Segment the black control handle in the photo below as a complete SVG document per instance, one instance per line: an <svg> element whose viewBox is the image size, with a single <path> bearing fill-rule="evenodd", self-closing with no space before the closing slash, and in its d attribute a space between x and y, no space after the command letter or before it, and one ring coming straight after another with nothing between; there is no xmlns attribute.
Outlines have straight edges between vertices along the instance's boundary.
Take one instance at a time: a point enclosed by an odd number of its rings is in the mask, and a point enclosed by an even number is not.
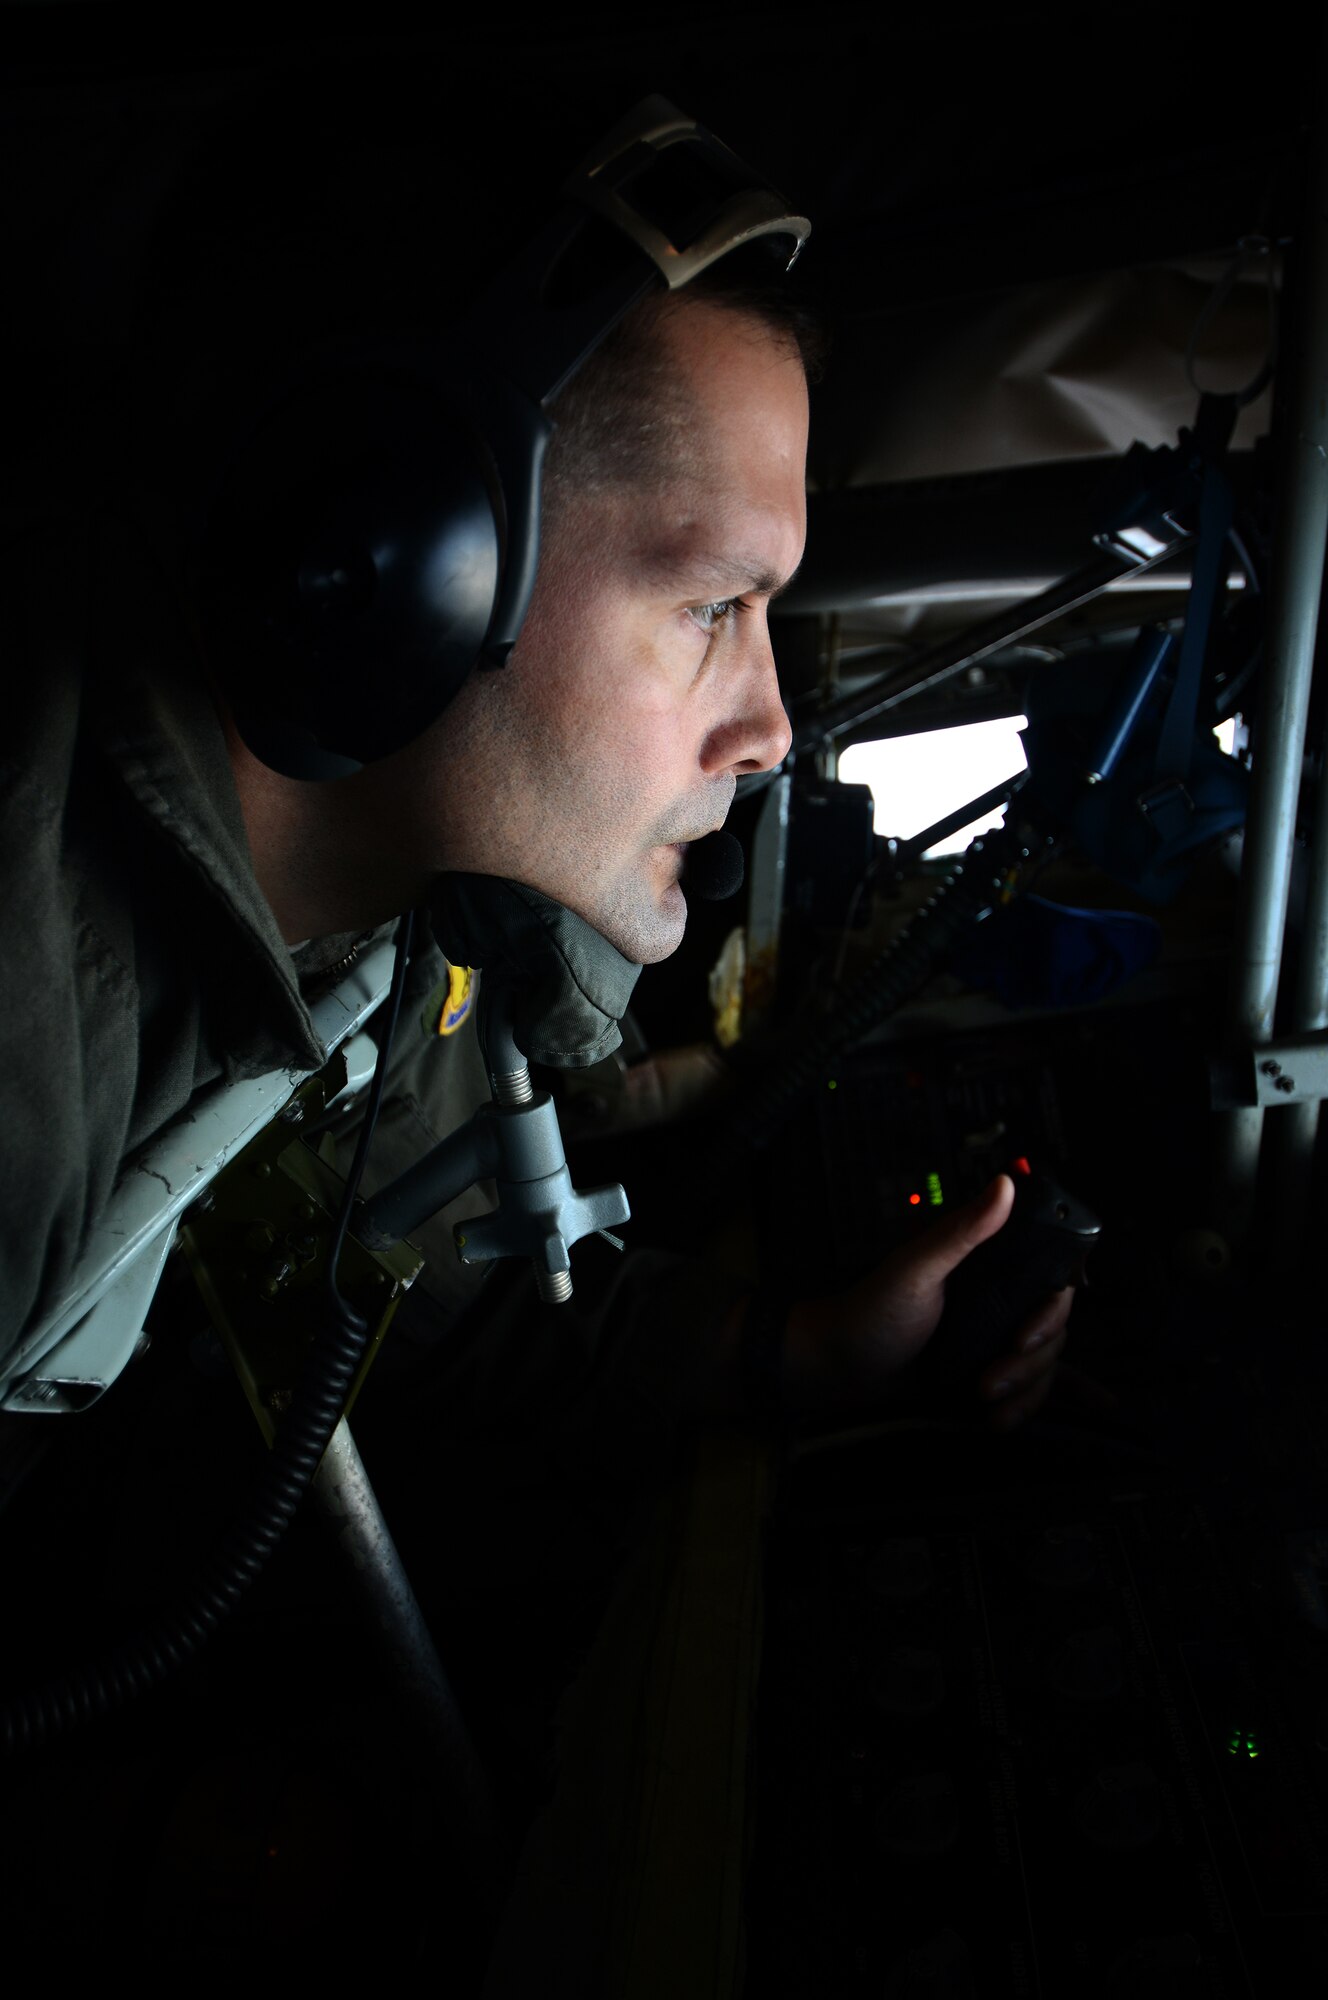
<svg viewBox="0 0 1328 2000"><path fill-rule="evenodd" d="M1083 1281L1086 1259L1102 1235L1099 1218L1046 1173L1033 1171L1020 1159L1008 1169L1016 1189L1012 1212L1001 1230L971 1253L947 1280L945 1310L935 1334L908 1372L915 1387L941 1393L972 1391L982 1371L1011 1349L1017 1332L1050 1293Z"/></svg>

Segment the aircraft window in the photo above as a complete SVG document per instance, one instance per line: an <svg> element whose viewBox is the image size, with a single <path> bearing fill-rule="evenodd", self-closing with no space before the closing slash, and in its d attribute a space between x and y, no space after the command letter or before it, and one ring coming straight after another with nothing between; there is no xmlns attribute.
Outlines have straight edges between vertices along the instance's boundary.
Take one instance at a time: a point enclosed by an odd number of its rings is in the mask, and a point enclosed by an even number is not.
<svg viewBox="0 0 1328 2000"><path fill-rule="evenodd" d="M1029 719L1023 714L854 744L840 755L838 770L841 781L870 785L875 799L874 832L903 841L931 826L969 800L978 798L1028 766L1020 733ZM927 852L934 857L962 851L977 834L1003 824L1006 808L1001 807L948 835Z"/></svg>
<svg viewBox="0 0 1328 2000"><path fill-rule="evenodd" d="M1235 713L1213 728L1213 735L1220 749L1228 756L1239 757L1248 745L1248 731L1242 714Z"/></svg>

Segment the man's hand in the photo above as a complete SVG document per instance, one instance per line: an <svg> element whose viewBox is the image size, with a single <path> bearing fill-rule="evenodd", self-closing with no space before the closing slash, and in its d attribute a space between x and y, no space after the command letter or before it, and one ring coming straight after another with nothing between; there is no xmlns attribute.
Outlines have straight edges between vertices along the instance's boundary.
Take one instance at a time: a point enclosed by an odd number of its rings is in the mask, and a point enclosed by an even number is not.
<svg viewBox="0 0 1328 2000"><path fill-rule="evenodd" d="M946 1280L969 1254L1006 1224L1014 1201L1014 1183L1002 1173L980 1195L913 1242L894 1251L845 1294L831 1299L796 1302L789 1312L783 1389L790 1410L809 1417L846 1415L871 1409L925 1346L943 1317ZM1033 1414L1046 1399L1065 1340L1073 1289L1054 1292L1015 1334L1010 1352L988 1367L974 1382L975 1393L988 1400L992 1425L1006 1429Z"/></svg>

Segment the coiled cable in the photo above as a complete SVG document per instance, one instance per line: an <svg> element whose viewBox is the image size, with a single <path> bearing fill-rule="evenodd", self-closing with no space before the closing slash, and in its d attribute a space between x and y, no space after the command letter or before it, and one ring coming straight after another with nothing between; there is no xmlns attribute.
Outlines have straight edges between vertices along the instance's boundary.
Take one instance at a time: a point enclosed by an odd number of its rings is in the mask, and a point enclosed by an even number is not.
<svg viewBox="0 0 1328 2000"><path fill-rule="evenodd" d="M358 1143L337 1220L327 1272L329 1308L326 1327L308 1356L289 1409L279 1428L248 1514L234 1526L189 1594L145 1630L111 1650L108 1655L0 1708L0 1750L6 1756L37 1748L48 1739L109 1713L160 1683L192 1659L256 1579L282 1537L310 1485L343 1412L369 1336L369 1325L346 1304L336 1286L336 1271L382 1099L409 960L414 917L408 912L400 920L383 1032Z"/></svg>

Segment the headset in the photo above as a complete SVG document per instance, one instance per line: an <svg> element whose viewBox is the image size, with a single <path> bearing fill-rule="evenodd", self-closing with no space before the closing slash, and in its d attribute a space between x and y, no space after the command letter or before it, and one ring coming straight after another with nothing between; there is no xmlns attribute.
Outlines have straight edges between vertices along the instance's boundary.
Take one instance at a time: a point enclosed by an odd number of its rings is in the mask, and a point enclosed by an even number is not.
<svg viewBox="0 0 1328 2000"><path fill-rule="evenodd" d="M502 668L512 653L530 602L538 560L541 476L556 396L629 310L653 288L679 289L714 262L749 243L769 249L787 271L810 232L810 223L705 128L658 95L645 99L604 137L563 184L556 209L445 338L349 343L320 352L276 397L219 480L198 560L200 603L218 640L223 688L241 736L258 759L288 777L319 781L347 775L411 742L442 712L474 668Z"/></svg>

